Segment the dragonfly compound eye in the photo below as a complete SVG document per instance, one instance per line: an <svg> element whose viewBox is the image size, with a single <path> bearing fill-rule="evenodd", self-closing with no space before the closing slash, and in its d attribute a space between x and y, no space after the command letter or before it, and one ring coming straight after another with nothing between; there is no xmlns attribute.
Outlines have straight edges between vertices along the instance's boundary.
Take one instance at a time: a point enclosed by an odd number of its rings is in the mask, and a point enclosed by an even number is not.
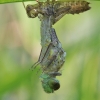
<svg viewBox="0 0 100 100"><path fill-rule="evenodd" d="M58 90L60 87L60 83L58 82L54 82L53 84L52 82L52 87L54 90Z"/></svg>
<svg viewBox="0 0 100 100"><path fill-rule="evenodd" d="M58 80L54 78L49 78L51 79L45 79L42 81L42 85L44 89L45 92L48 93L52 93L60 88L60 84Z"/></svg>

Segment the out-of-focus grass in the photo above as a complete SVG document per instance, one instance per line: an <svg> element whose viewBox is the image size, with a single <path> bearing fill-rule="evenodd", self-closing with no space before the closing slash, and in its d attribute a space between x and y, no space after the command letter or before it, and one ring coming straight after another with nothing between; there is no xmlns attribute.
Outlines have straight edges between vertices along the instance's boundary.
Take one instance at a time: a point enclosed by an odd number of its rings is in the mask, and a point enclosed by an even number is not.
<svg viewBox="0 0 100 100"><path fill-rule="evenodd" d="M55 28L60 41L61 41L63 47L67 53L66 61L62 69L62 76L60 77L56 77L60 80L61 86L61 87L58 91L53 94L47 94L43 91L39 77L40 73L36 73L38 69L37 67L37 69L33 71L29 70L31 66L38 58L41 47L40 44L40 22L38 18L32 19L28 18L23 7L21 3L11 4L0 5L0 100L53 100L57 99L58 100L100 100L100 94L99 96L100 90L100 15L99 11L100 7L100 2L91 2L92 9L91 10L84 13L82 13L78 15L67 15L54 25Z"/></svg>

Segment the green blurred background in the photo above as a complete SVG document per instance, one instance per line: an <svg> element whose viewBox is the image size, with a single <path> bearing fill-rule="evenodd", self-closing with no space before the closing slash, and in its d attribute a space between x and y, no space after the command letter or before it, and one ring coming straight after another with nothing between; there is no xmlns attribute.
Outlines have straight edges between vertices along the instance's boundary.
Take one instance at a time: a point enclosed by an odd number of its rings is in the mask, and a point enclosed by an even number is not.
<svg viewBox="0 0 100 100"><path fill-rule="evenodd" d="M42 88L41 83L41 82L39 77L41 73L40 71L37 75L37 71L39 70L39 66L33 71L29 70L32 64L37 61L40 53L41 48L40 41L40 22L38 18L32 19L28 18L22 3L14 3L4 4L0 5L0 100L100 100L100 2L94 1L92 1L90 5L92 9L86 12L78 14L79 15L67 15L65 16L58 22L53 26L56 30L58 37L61 42L64 49L67 53L66 61L62 69L62 76L57 78L60 82L61 86L59 90L52 94L48 94L44 92ZM34 3L32 2L26 2L25 5Z"/></svg>

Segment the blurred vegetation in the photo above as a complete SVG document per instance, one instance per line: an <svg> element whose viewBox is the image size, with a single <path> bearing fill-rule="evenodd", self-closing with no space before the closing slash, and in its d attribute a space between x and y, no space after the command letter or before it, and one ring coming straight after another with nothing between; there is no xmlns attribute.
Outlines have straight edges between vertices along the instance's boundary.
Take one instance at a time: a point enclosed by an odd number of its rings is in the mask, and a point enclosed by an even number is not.
<svg viewBox="0 0 100 100"><path fill-rule="evenodd" d="M41 49L40 42L40 22L38 18L32 19L28 18L22 3L4 4L0 5L0 100L100 100L100 45L100 12L99 14L100 6L100 2L94 2L96 1L92 2L91 1L91 5L92 9L86 12L76 15L68 15L64 16L61 20L54 25L54 29L55 28L60 41L61 41L63 47L67 53L66 61L62 69L62 77L56 77L60 80L61 86L59 90L52 94L47 94L43 91L39 77L41 73L40 71L37 75L37 70L39 70L39 67L37 68L33 71L29 70L32 64L37 61ZM32 4L34 2L27 2L26 5L28 4Z"/></svg>

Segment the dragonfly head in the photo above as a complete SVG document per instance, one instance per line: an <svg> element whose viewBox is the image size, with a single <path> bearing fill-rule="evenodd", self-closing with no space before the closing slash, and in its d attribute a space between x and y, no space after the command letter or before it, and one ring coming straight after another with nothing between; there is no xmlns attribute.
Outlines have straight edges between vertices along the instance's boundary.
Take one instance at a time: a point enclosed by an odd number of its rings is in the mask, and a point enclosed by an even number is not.
<svg viewBox="0 0 100 100"><path fill-rule="evenodd" d="M52 93L60 88L60 84L58 80L56 78L50 77L48 74L47 76L49 77L41 77L43 78L42 82L42 86L45 92L48 93Z"/></svg>

